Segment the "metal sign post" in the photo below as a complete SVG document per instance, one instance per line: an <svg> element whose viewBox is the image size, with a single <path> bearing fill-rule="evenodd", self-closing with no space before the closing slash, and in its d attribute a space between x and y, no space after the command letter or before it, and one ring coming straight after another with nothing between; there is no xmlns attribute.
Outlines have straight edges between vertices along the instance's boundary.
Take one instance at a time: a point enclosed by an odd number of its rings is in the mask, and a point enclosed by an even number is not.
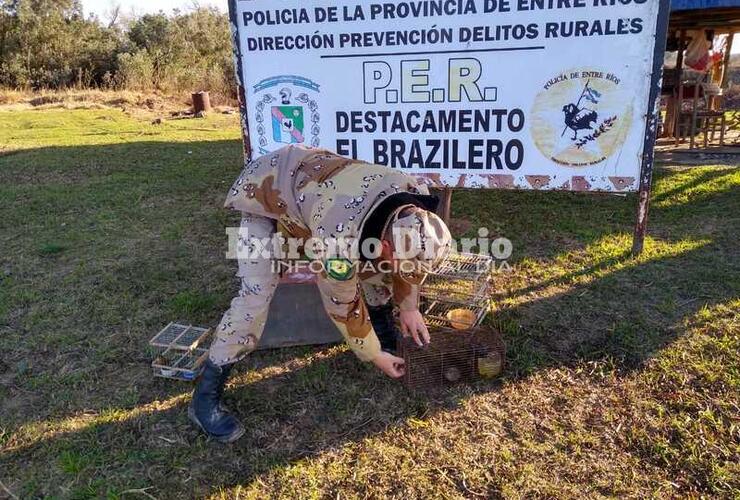
<svg viewBox="0 0 740 500"><path fill-rule="evenodd" d="M670 5L668 0L661 0L658 18L652 68L649 102L654 103L652 113L648 113L646 119L645 136L638 194L637 218L633 237L632 256L639 256L643 249L645 236L647 232L647 227L650 197L652 189L652 185L654 161L654 149L659 121L659 103L662 79L663 64L670 11ZM678 50L683 49L682 44Z"/></svg>

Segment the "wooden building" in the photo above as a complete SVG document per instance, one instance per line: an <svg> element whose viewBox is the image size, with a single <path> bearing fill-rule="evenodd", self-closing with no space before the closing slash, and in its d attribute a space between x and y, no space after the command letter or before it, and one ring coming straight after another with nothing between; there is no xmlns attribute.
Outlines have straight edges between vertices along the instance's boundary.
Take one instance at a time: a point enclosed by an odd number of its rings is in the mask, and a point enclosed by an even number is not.
<svg viewBox="0 0 740 500"><path fill-rule="evenodd" d="M732 119L728 117L725 95L727 89L733 38L733 34L740 31L740 0L672 0L672 8L669 25L667 51L677 53L673 67L664 68L663 99L664 106L663 143L670 141L677 146L687 143L690 149L712 145L725 145L728 131L733 126Z"/></svg>

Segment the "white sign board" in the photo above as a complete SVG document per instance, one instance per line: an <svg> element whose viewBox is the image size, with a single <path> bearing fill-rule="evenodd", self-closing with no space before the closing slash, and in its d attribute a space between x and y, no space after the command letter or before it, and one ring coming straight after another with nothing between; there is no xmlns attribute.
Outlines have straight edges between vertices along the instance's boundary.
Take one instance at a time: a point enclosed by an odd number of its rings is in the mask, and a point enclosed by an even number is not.
<svg viewBox="0 0 740 500"><path fill-rule="evenodd" d="M327 148L349 156L422 175L442 185L491 188L637 191L646 137L646 117L654 110L649 98L653 67L659 0L428 0L393 2L355 1L232 0L230 8L236 46L237 70L245 101L242 108L253 154L259 156L287 144L298 143Z"/></svg>

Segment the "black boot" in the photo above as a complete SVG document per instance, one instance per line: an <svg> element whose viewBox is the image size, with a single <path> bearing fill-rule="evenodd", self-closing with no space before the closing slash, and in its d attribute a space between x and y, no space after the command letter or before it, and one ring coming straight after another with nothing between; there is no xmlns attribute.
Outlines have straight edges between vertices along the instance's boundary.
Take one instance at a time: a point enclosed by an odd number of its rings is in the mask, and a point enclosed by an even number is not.
<svg viewBox="0 0 740 500"><path fill-rule="evenodd" d="M233 365L217 366L208 359L193 394L192 400L188 410L188 416L196 425L213 439L219 442L228 443L235 441L244 434L245 430L243 426L221 403L225 383Z"/></svg>
<svg viewBox="0 0 740 500"><path fill-rule="evenodd" d="M368 311L372 325L380 342L381 350L392 353L396 351L398 338L401 338L401 333L397 327L393 315L393 305L389 302L381 306L368 306Z"/></svg>

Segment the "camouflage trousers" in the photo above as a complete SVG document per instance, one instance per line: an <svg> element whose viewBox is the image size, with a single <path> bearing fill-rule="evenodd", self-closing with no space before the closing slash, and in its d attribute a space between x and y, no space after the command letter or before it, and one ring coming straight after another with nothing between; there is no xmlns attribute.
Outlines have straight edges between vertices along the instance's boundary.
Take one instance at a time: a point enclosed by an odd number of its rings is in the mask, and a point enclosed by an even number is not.
<svg viewBox="0 0 740 500"><path fill-rule="evenodd" d="M279 274L274 270L270 259L264 258L247 259L239 257L237 276L240 281L240 288L237 296L232 299L229 309L225 312L215 333L215 337L209 351L209 358L215 364L220 366L234 363L242 359L257 348L266 323L270 304L279 281ZM254 239L270 238L276 232L276 221L260 215L244 213L242 217L240 233L248 235L239 241L239 245L252 247ZM360 281L365 302L370 306L378 306L386 304L392 297L391 283L387 276L377 274Z"/></svg>

